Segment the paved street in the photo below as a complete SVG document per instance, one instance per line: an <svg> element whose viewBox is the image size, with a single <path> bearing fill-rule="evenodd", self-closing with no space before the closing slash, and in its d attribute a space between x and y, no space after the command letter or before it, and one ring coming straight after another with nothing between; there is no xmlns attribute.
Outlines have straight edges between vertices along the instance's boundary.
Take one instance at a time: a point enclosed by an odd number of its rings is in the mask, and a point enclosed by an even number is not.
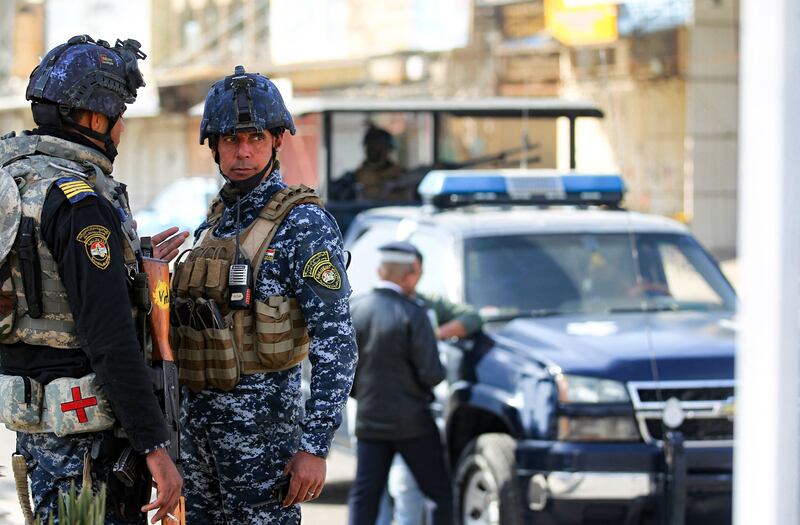
<svg viewBox="0 0 800 525"><path fill-rule="evenodd" d="M0 425L0 477L0 510L0 524L5 525L22 525L24 522L17 500L10 464L11 455L15 449L15 434L7 430L4 425Z"/></svg>
<svg viewBox="0 0 800 525"><path fill-rule="evenodd" d="M345 525L347 521L347 514L346 503L347 495L355 470L355 462L353 458L346 454L334 451L329 457L328 466L328 480L325 488L320 498L312 503L303 505L303 522L310 524ZM14 450L14 434L0 424L0 471L2 475L0 479L0 525L23 525L24 521L17 500L10 465L10 457Z"/></svg>

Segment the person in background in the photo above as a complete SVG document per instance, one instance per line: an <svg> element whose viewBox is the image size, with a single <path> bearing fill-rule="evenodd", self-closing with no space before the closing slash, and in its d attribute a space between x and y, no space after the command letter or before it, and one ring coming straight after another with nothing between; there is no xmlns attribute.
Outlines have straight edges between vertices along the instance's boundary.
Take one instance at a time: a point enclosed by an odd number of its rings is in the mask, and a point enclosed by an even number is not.
<svg viewBox="0 0 800 525"><path fill-rule="evenodd" d="M412 525L420 525L431 522L430 505L426 505L424 496L408 467L400 455L396 455L393 461L388 478L387 493L381 500L381 505L376 525ZM462 339L474 336L482 329L483 321L476 309L469 305L454 303L444 298L416 292L415 296L427 310L438 340ZM406 243L395 243L383 246L383 250L404 249Z"/></svg>
<svg viewBox="0 0 800 525"><path fill-rule="evenodd" d="M365 157L362 163L354 170L347 171L340 177L330 182L328 189L328 198L334 201L411 202L417 199L415 191L421 177L409 177L408 171L393 160L392 154L396 149L396 142L394 136L384 129L370 124L363 137L363 144Z"/></svg>
<svg viewBox="0 0 800 525"><path fill-rule="evenodd" d="M351 301L351 310L359 351L359 362L352 394L358 402L356 418L357 456L357 472L349 497L350 525L374 525L392 461L396 454L402 456L423 493L434 504L433 525L451 524L452 520L452 491L440 435L430 408L433 397L433 388L445 378L445 370L439 359L436 337L427 309L416 297L416 286L422 274L422 255L411 243L392 243L381 248L379 274L380 280L372 292Z"/></svg>

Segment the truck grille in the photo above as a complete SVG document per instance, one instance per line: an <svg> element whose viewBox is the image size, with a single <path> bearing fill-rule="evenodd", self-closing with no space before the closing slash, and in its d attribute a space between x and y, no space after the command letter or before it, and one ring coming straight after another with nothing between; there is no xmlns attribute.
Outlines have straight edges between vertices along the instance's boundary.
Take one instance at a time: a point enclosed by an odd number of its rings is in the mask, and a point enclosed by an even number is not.
<svg viewBox="0 0 800 525"><path fill-rule="evenodd" d="M688 381L686 382L633 382L628 385L640 431L644 440L649 443L657 443L663 439L664 428L661 422L664 405L669 398L679 399L686 418L678 430L682 432L688 446L729 444L733 439L734 381Z"/></svg>

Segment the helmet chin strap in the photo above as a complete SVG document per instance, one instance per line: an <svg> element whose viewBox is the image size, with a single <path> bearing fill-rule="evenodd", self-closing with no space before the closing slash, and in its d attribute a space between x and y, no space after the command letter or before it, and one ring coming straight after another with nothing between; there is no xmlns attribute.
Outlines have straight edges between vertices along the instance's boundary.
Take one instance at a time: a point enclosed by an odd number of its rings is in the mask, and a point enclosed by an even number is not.
<svg viewBox="0 0 800 525"><path fill-rule="evenodd" d="M114 117L107 117L109 124L107 133L101 133L77 122L70 116L69 111L65 111L59 108L62 121L82 134L88 137L99 141L103 143L107 155L112 162L119 153L111 137L111 131L116 124L120 117L119 115Z"/></svg>
<svg viewBox="0 0 800 525"><path fill-rule="evenodd" d="M276 156L276 150L274 146L269 160L262 170L247 179L236 181L232 180L223 173L220 168L220 173L224 179L228 182L235 188L243 194L249 193L252 190L260 183L264 176L273 167ZM215 159L219 165L219 162L218 154L215 154Z"/></svg>

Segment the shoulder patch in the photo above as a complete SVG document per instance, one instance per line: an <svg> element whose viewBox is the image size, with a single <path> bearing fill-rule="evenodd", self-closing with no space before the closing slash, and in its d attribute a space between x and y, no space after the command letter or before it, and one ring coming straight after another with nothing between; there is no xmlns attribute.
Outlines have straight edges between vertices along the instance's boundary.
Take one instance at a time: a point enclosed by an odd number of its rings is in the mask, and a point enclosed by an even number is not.
<svg viewBox="0 0 800 525"><path fill-rule="evenodd" d="M342 278L338 271L332 263L329 254L327 250L322 250L313 254L309 259L304 266L302 275L304 278L310 277L323 286L332 290L337 290L341 289L342 283Z"/></svg>
<svg viewBox="0 0 800 525"><path fill-rule="evenodd" d="M76 177L62 177L55 182L56 186L62 191L71 204L74 204L82 200L87 197L96 196L94 189L86 182Z"/></svg>
<svg viewBox="0 0 800 525"><path fill-rule="evenodd" d="M110 231L102 225L91 225L82 229L77 235L76 240L84 245L87 257L99 269L104 270L109 266L110 260L110 249L108 243L108 239L110 235Z"/></svg>

